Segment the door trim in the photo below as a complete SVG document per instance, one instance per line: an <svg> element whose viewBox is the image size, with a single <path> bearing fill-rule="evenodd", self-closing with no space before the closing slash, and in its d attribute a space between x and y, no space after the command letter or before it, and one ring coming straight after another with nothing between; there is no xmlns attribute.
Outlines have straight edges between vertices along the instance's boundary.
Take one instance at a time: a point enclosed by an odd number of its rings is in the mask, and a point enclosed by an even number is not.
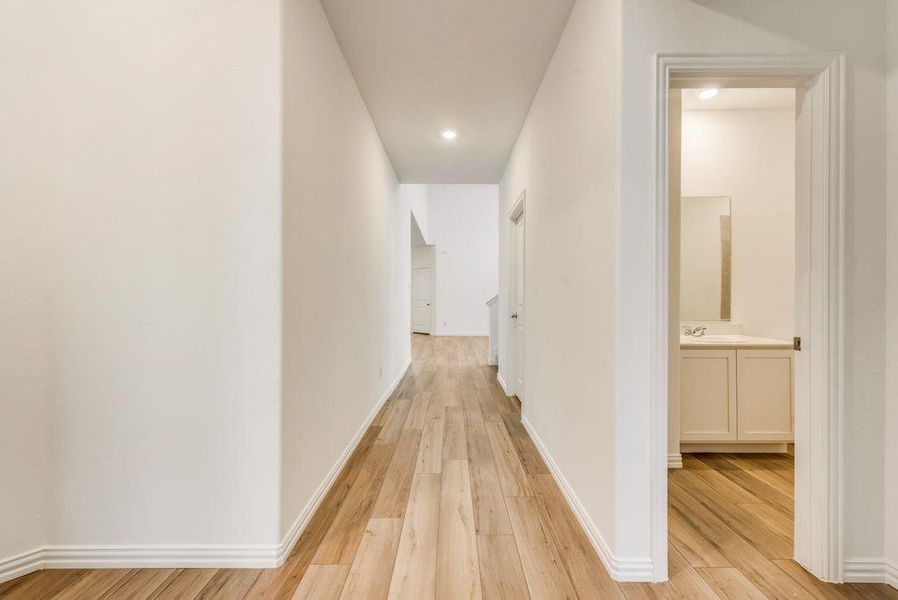
<svg viewBox="0 0 898 600"><path fill-rule="evenodd" d="M518 235L514 228L525 213L527 190L523 189L507 213L507 223L511 225L508 231L512 233L506 240L508 250L508 272L512 282L516 272L516 240L513 236ZM519 367L516 363L516 355L514 346L510 345L506 356L512 367L506 380L499 376L500 382L507 396L514 396L524 391L517 389L516 376ZM513 339L517 344L515 328L510 317L513 307L511 301L504 303L506 311L504 315L506 338L510 343ZM526 351L526 325L521 341L522 347L520 356L524 359ZM509 298L514 298L514 286L509 286ZM524 237L526 245L526 231L527 223L525 219L524 224ZM526 308L526 284L524 290L524 303Z"/></svg>
<svg viewBox="0 0 898 600"><path fill-rule="evenodd" d="M819 333L819 349L810 360L812 382L821 395L809 409L796 412L796 442L807 448L808 471L800 481L796 476L796 518L795 559L821 580L839 582L843 580L843 399L844 207L845 55L830 53L775 56L725 56L658 54L656 65L656 100L654 126L656 149L656 185L652 224L654 231L651 331L652 335L650 416L651 546L654 580L667 580L667 529L668 323L668 224L668 91L675 87L704 87L711 79L717 86L744 87L797 87L812 81L823 88L823 113L819 129L814 129L813 152L825 158L811 166L811 180L820 184L809 190L812 206L819 208L819 220L812 225L821 232L824 244L812 249L812 264L819 265L820 308L810 314L811 329Z"/></svg>

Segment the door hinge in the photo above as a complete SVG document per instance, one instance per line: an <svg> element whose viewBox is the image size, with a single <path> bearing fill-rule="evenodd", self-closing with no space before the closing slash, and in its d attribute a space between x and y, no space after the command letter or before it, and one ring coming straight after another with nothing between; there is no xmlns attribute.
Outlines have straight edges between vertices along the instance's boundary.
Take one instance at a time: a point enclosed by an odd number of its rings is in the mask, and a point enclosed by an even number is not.
<svg viewBox="0 0 898 600"><path fill-rule="evenodd" d="M796 351L801 351L801 337L794 337L793 340L793 349Z"/></svg>

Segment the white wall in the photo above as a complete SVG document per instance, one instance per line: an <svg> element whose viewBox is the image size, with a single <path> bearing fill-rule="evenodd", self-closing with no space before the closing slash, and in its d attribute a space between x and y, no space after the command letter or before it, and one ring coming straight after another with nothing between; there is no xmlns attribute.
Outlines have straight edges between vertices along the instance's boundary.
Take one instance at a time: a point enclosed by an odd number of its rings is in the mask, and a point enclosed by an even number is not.
<svg viewBox="0 0 898 600"><path fill-rule="evenodd" d="M651 394L650 321L644 317L652 313L654 165L655 53L777 54L837 51L846 53L848 73L847 101L846 232L844 426L846 559L883 555L883 443L885 251L885 167L884 18L885 3L881 0L836 0L828 3L824 12L814 0L744 2L740 0L670 0L663 2L625 2L623 12L623 54L621 87L622 155L619 242L619 306L616 361L616 429L618 470L632 476L619 481L618 546L624 556L642 557L650 555L649 515L650 473L649 439L652 434L649 404Z"/></svg>
<svg viewBox="0 0 898 600"><path fill-rule="evenodd" d="M281 534L286 534L352 439L409 361L410 200L401 203L396 177L318 0L287 0L284 5L285 58L284 187L284 304Z"/></svg>
<svg viewBox="0 0 898 600"><path fill-rule="evenodd" d="M888 6L887 33L888 45L887 104L888 108L887 136L888 208L887 265L887 343L885 417L885 497L884 504L885 508L884 553L887 563L891 565L891 584L898 588L898 3L890 2Z"/></svg>
<svg viewBox="0 0 898 600"><path fill-rule="evenodd" d="M146 2L32 2L12 0L0 9L0 66L5 78L0 100L0 290L0 449L0 559L47 544L270 544L277 539L279 379L280 283L280 38L277 1L235 0L225 3L173 0Z"/></svg>
<svg viewBox="0 0 898 600"><path fill-rule="evenodd" d="M602 537L610 548L615 543L614 518L614 365L613 348L617 303L614 287L616 264L619 108L616 90L619 82L620 1L580 0L575 6L512 153L500 186L500 324L509 322L509 210L522 191L526 189L526 394L522 411L593 522L592 533ZM500 327L499 373L508 381L509 352L507 328Z"/></svg>
<svg viewBox="0 0 898 600"><path fill-rule="evenodd" d="M686 110L682 116L682 196L728 196L731 200L732 260L732 321L743 324L746 335L789 340L794 336L795 278L795 110ZM681 281L681 292L690 286Z"/></svg>
<svg viewBox="0 0 898 600"><path fill-rule="evenodd" d="M401 184L399 187L399 193L400 201L408 207L417 222L422 235L426 241L429 241L428 224L428 186L425 184Z"/></svg>
<svg viewBox="0 0 898 600"><path fill-rule="evenodd" d="M48 218L48 206L54 186L52 179L37 172L43 152L50 147L51 127L35 124L35 117L42 113L51 114L53 85L51 81L36 80L23 65L37 61L43 42L24 30L24 15L0 20L0 68L9 87L0 97L0 172L0 339L0 502L0 559L35 548L49 542L51 524L50 507L53 500L52 448L50 444L54 367L52 316L56 283L49 269L58 253L51 244L53 239Z"/></svg>
<svg viewBox="0 0 898 600"><path fill-rule="evenodd" d="M498 292L498 185L427 185L427 241L436 246L436 335L472 335L487 336L489 332L488 310L485 303Z"/></svg>
<svg viewBox="0 0 898 600"><path fill-rule="evenodd" d="M96 548L105 545L231 547L248 555L276 547L409 358L410 199L399 199L396 177L317 0L237 0L215 3L165 0L133 3L5 2L0 15L0 65L9 88L0 97L0 339L0 560L49 544Z"/></svg>

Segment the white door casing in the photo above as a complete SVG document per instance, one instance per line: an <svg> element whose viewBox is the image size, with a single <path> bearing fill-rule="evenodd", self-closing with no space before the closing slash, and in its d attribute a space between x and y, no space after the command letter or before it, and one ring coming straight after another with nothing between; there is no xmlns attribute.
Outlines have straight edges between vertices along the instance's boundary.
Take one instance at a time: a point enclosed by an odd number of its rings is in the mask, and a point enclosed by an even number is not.
<svg viewBox="0 0 898 600"><path fill-rule="evenodd" d="M525 379L525 287L525 228L524 210L526 195L526 189L518 197L506 215L508 262L508 296L505 305L507 312L499 317L504 321L505 342L508 346L504 356L507 362L505 366L500 365L500 383L508 396L516 396L523 402Z"/></svg>
<svg viewBox="0 0 898 600"><path fill-rule="evenodd" d="M669 228L668 95L671 88L724 87L790 87L798 89L796 168L796 238L796 335L802 336L802 350L795 355L795 559L817 577L827 581L843 581L842 404L842 312L844 293L844 140L845 56L837 54L803 54L776 56L657 55L655 131L657 156L653 252L654 258L650 413L651 425L651 555L654 580L667 580L667 464L669 319L668 276Z"/></svg>
<svg viewBox="0 0 898 600"><path fill-rule="evenodd" d="M417 333L432 333L433 315L433 271L429 268L413 269L412 282L412 309L413 315L412 330Z"/></svg>
<svg viewBox="0 0 898 600"><path fill-rule="evenodd" d="M514 234L514 259L515 263L512 311L511 317L514 336L514 386L515 394L521 402L523 402L524 386L524 342L525 320L524 289L524 275L525 271L524 250L525 246L524 229L525 218L522 213L513 224Z"/></svg>

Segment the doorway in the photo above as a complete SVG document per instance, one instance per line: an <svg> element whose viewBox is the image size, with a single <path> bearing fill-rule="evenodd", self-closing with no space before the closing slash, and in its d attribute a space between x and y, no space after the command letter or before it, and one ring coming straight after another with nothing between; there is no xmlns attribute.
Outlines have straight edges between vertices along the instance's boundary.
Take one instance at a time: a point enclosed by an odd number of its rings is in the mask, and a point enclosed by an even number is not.
<svg viewBox="0 0 898 600"><path fill-rule="evenodd" d="M679 311L672 308L681 294L669 270L675 234L670 211L679 201L679 168L671 149L680 129L670 105L676 104L680 89L793 88L796 94L795 147L795 338L800 338L801 351L794 351L794 440L794 498L783 511L794 511L794 560L814 575L826 581L842 581L841 493L840 488L841 450L840 317L842 253L842 194L843 62L842 56L751 57L660 56L658 60L658 104L656 130L658 156L655 233L655 301L652 408L654 435L652 441L652 555L655 580L666 580L668 564L668 465L671 458L667 441L679 416L667 401L681 371L672 357L679 347ZM728 380L731 371L739 372L737 355L729 366L726 357L714 356L717 378L735 392L737 406L729 405L725 416L734 420L720 426L738 436L738 382ZM753 360L745 363L745 372L761 363ZM722 297L714 297L715 306L723 307ZM722 205L705 198L705 205Z"/></svg>

